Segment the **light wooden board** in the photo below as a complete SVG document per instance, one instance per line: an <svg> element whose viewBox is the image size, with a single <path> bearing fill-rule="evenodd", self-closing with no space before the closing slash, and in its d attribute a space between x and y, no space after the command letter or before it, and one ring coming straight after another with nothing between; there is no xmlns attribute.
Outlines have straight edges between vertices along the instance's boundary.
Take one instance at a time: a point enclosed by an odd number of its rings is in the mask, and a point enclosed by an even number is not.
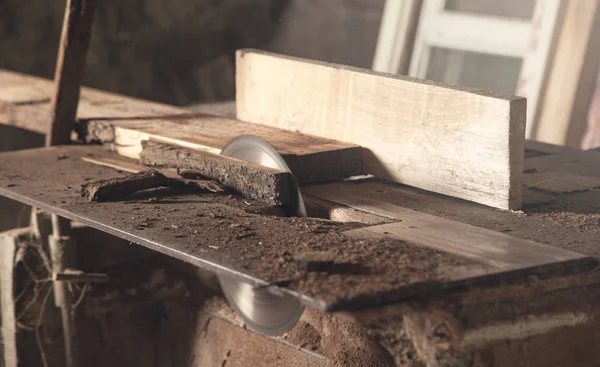
<svg viewBox="0 0 600 367"><path fill-rule="evenodd" d="M448 86L412 78L382 74L355 68L283 56L252 50L242 50L237 52L237 115L240 120L336 139L350 143L359 144L368 149L363 158L365 172L424 189L504 209L517 209L521 207L523 150L526 108L526 100L522 98L498 95L475 89Z"/></svg>
<svg viewBox="0 0 600 367"><path fill-rule="evenodd" d="M542 265L584 258L586 256L572 252L524 239L466 224L419 212L408 210L404 213L399 215L402 221L393 223L361 228L345 232L343 233L352 237L371 238L393 238L451 253L474 260L490 266L500 271L515 270Z"/></svg>
<svg viewBox="0 0 600 367"><path fill-rule="evenodd" d="M395 203L383 200L384 196L370 195L353 189L351 185L342 185L327 184L302 188L303 193L349 206L349 207L390 218L394 223L366 227L345 232L348 236L371 238L387 237L399 239L421 246L428 247L447 252L478 261L499 271L505 271L586 258L587 256L548 245L468 224L409 209Z"/></svg>
<svg viewBox="0 0 600 367"><path fill-rule="evenodd" d="M362 173L362 150L358 145L339 142L335 140L291 132L281 129L242 122L234 119L204 114L177 107L132 98L88 88L82 88L78 111L78 120L87 122L86 138L112 143L117 153L137 160L142 150L141 142L149 139L165 143L217 154L232 139L240 135L251 134L260 136L273 145L282 155L292 170L299 183L327 181ZM50 97L53 91L52 83L48 80L0 70L0 101L6 101L3 105L4 118L0 115L2 122L46 133L49 129Z"/></svg>

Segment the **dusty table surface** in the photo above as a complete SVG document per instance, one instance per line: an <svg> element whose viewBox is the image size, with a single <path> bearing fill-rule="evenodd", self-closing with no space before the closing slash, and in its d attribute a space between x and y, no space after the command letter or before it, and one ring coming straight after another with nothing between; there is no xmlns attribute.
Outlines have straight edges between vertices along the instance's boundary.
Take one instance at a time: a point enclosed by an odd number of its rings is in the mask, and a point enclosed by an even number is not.
<svg viewBox="0 0 600 367"><path fill-rule="evenodd" d="M303 192L336 201L338 197L368 197L368 200L385 203L389 207L401 207L461 222L564 249L600 259L600 151L584 151L533 142L528 142L529 147L525 152L525 159L523 207L521 211L515 212L499 210L458 199L432 193L402 185L374 180L365 180L354 183L325 184L306 187ZM393 212L378 212L394 218Z"/></svg>
<svg viewBox="0 0 600 367"><path fill-rule="evenodd" d="M103 178L117 177L122 174L113 169L92 164L80 159L84 156L102 157L112 154L96 146L73 146L2 153L0 160L0 194L55 213L207 269L241 278L260 286L276 285L300 298L308 305L323 310L335 309L339 304L351 304L358 307L360 303L376 304L383 301L407 297L428 289L433 290L438 286L446 287L446 281L459 279L453 270L458 266L478 265L451 255L397 241L362 240L345 237L341 232L361 226L357 223L340 223L308 218L285 218L261 214L261 204L235 195L204 193L192 193L170 189L157 189L130 196L128 200L116 202L90 202L80 196L81 184ZM317 271L308 271L302 254L334 256L336 265L329 271L326 267Z"/></svg>
<svg viewBox="0 0 600 367"><path fill-rule="evenodd" d="M114 155L98 146L72 146L8 152L0 155L0 194L52 212L212 271L242 279L259 286L272 286L298 297L308 306L325 311L364 308L407 299L428 292L434 292L491 280L506 281L507 276L479 263L443 252L421 247L398 240L348 238L342 232L365 225L360 223L341 223L312 218L287 218L265 215L260 204L236 195L186 192L169 189L158 189L140 193L118 202L89 202L80 196L81 185L94 180L116 177L124 173L83 161L81 157L102 157ZM307 265L315 256L334 259L313 270ZM516 277L524 275L517 272Z"/></svg>

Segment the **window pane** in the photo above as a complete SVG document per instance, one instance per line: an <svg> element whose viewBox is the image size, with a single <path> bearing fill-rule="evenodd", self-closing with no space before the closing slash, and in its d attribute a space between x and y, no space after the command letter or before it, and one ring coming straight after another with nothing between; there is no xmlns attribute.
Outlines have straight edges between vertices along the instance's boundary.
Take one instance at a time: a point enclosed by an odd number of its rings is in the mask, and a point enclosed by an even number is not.
<svg viewBox="0 0 600 367"><path fill-rule="evenodd" d="M535 4L535 0L446 0L444 10L453 11L483 15L497 16L511 18L517 18L529 20L532 18Z"/></svg>
<svg viewBox="0 0 600 367"><path fill-rule="evenodd" d="M505 94L513 95L516 91L522 60L517 58L441 48L434 47L431 51L430 61L426 75L426 79L452 84L456 84L479 88Z"/></svg>

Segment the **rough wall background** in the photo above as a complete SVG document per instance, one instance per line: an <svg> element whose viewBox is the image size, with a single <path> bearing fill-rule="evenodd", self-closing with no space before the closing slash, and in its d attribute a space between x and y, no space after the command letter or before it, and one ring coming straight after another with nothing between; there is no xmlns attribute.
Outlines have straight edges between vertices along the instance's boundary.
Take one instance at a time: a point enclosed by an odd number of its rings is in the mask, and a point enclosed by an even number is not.
<svg viewBox="0 0 600 367"><path fill-rule="evenodd" d="M234 50L245 47L260 48L293 55L369 67L372 60L384 0L107 0L99 2L83 84L106 90L176 105L225 100L234 98ZM52 78L65 0L1 0L0 5L0 67L40 76Z"/></svg>

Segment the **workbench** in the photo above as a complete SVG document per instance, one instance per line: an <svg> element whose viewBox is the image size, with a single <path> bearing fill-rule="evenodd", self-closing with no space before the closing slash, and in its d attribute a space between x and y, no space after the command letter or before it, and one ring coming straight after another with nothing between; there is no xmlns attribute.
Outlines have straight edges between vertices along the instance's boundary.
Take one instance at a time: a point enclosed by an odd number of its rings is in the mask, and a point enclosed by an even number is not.
<svg viewBox="0 0 600 367"><path fill-rule="evenodd" d="M320 333L321 343L328 338L324 320L337 326L349 321L363 325L358 340L368 335L399 363L438 365L498 365L593 366L600 363L600 354L593 346L600 342L597 307L600 281L597 265L600 224L600 152L576 150L526 141L523 180L522 210L502 210L372 177L301 185L301 191L314 218L283 218L271 215L266 205L233 194L193 193L168 189L142 193L120 202L91 203L80 196L80 185L93 180L124 175L117 170L84 162L83 157L127 159L104 146L84 145L18 151L0 154L0 194L59 215L113 236L118 244L123 239L212 273L223 274L297 297L310 309L299 328L309 324ZM218 350L202 349L227 333L239 333L241 339L294 345L294 341L258 336L235 326L241 324L221 302L217 308L209 303L201 318L212 341L196 340L206 359ZM5 123L42 133L46 132L40 118L48 110L43 86L39 96L33 96L30 88L19 99L4 104ZM315 364L340 363L340 355L305 344L274 353ZM334 259L311 271L307 258L316 254ZM96 115L88 119L97 139L102 124L112 120ZM256 357L231 349L227 359L233 364ZM416 352L410 359L405 353L407 343L412 343ZM90 103L96 114L102 104ZM164 106L156 105L155 113L160 114ZM19 89L11 85L11 97Z"/></svg>

